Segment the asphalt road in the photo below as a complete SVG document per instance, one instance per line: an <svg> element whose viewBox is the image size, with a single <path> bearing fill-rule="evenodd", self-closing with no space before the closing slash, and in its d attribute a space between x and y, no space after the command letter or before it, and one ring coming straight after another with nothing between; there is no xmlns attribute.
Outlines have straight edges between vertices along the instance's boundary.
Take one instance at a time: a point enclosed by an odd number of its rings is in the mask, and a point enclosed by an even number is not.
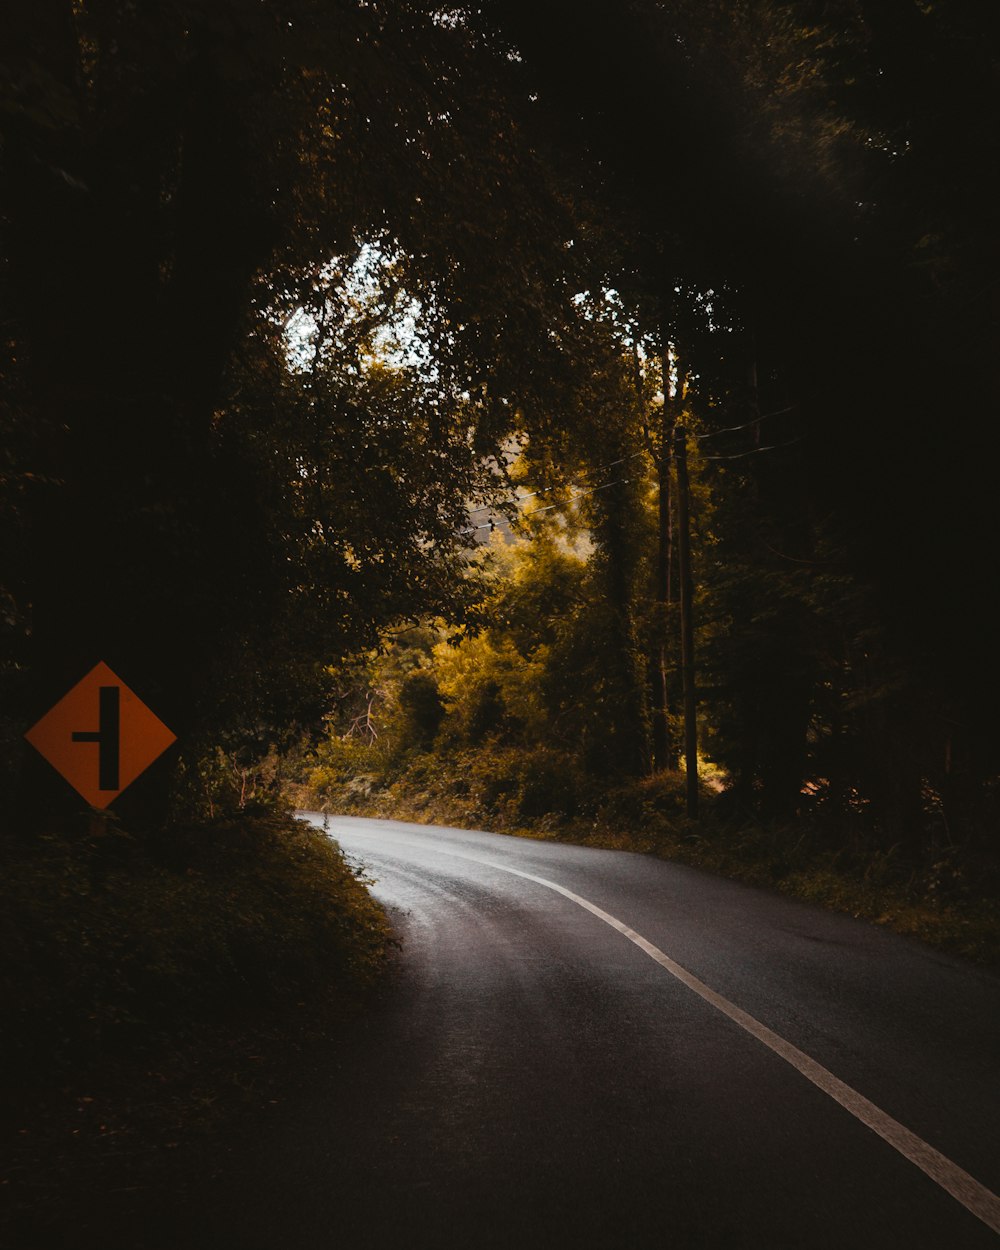
<svg viewBox="0 0 1000 1250"><path fill-rule="evenodd" d="M331 817L330 833L372 876L404 939L398 974L380 1006L358 1026L307 1095L285 1110L265 1140L247 1143L212 1193L179 1218L176 1246L251 1250L492 1247L856 1250L972 1250L1000 1239L1000 979L861 922L644 856L389 822Z"/></svg>

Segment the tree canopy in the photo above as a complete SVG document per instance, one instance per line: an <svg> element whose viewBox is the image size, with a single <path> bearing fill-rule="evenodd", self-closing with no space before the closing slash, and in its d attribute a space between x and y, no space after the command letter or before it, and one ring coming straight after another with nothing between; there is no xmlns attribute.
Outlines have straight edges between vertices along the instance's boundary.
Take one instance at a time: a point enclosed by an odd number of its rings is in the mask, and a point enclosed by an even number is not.
<svg viewBox="0 0 1000 1250"><path fill-rule="evenodd" d="M516 436L525 480L602 486L575 510L592 540L578 639L559 635L590 690L613 689L594 752L627 772L649 767L652 672L667 653L659 592L656 499L670 491L667 436L682 417L692 432L705 731L745 803L787 812L819 775L839 800L881 803L887 827L907 824L926 784L964 813L984 810L999 766L992 703L998 670L983 586L996 541L995 495L979 440L996 398L996 13L983 1L642 0L537 6L506 0L441 8L414 0L163 0L151 9L113 0L48 0L5 13L0 78L3 568L0 583L8 778L30 793L32 763L15 746L24 727L99 658L128 675L179 734L188 761L221 742L260 745L322 717L333 668L376 646L387 630L429 616L470 623L483 601L469 508L504 508ZM629 459L642 469L602 483L602 467ZM136 793L136 816L163 806L151 789Z"/></svg>

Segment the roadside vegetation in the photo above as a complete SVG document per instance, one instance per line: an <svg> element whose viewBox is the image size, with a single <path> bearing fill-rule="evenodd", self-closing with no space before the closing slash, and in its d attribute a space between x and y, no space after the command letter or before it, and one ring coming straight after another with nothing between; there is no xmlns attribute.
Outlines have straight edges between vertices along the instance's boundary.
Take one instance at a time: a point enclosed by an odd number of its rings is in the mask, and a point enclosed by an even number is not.
<svg viewBox="0 0 1000 1250"><path fill-rule="evenodd" d="M4 1235L9 1245L67 1245L68 1227L75 1226L73 1244L106 1244L107 1230L123 1207L159 1195L175 1164L192 1173L191 1156L201 1142L286 1097L309 1045L334 1038L380 980L393 941L385 915L330 839L272 801L176 824L158 836L133 834L112 816L83 818L77 828L3 842L0 878L0 994L5 1005L2 1039L5 1200Z"/></svg>
<svg viewBox="0 0 1000 1250"><path fill-rule="evenodd" d="M1000 966L1000 863L986 831L967 827L954 837L939 796L925 778L921 803L911 810L912 826L900 831L895 810L880 805L877 789L866 790L857 759L831 752L830 706L860 705L865 716L883 695L877 691L848 691L831 700L832 664L812 699L795 795L778 811L768 812L761 781L770 724L758 722L754 773L740 785L748 727L736 710L760 684L759 672L745 677L726 648L742 652L747 640L725 636L718 622L728 588L716 595L709 582L701 598L700 648L714 659L716 678L729 699L705 696L700 731L715 760L700 760L700 818L689 818L683 769L628 766L644 752L643 692L629 677L640 667L634 651L611 663L617 639L602 610L605 587L600 551L568 525L508 544L496 542L480 556L488 586L475 627L454 631L429 623L400 633L386 648L343 668L324 736L285 761L283 783L295 804L323 811L443 823L650 853L782 891L868 919L974 960ZM857 605L842 581L840 598L802 582L782 588L786 607L794 591L800 595L799 627L821 632L840 627ZM710 499L705 491L705 541L712 542ZM680 728L673 716L668 727L676 743Z"/></svg>
<svg viewBox="0 0 1000 1250"><path fill-rule="evenodd" d="M984 959L995 956L1000 802L1000 651L984 579L996 565L995 465L979 452L994 385L996 202L988 160L998 126L988 4L622 1L566 6L306 0L81 0L2 6L0 41L0 982L6 1016L2 1058L12 1131L35 1160L63 1157L57 1140L152 1141L240 1094L268 1036L280 1052L312 1012L319 1030L384 966L392 935L362 886L321 834L295 824L286 803L409 816L639 848L816 897ZM170 728L178 741L99 816L24 741L25 732L102 659ZM680 798L696 703L705 783L698 820Z"/></svg>
<svg viewBox="0 0 1000 1250"><path fill-rule="evenodd" d="M422 753L385 763L371 746L337 744L332 749L320 747L303 783L291 786L298 802L311 810L454 826L650 854L784 893L864 919L976 962L1000 968L1000 866L994 856L946 846L933 846L916 855L897 845L875 852L858 843L844 845L843 829L830 827L819 813L786 825L738 817L714 789L702 789L702 817L696 824L686 817L684 772L631 781L608 790L582 779L570 760L554 752L493 751L489 749L446 755Z"/></svg>
<svg viewBox="0 0 1000 1250"><path fill-rule="evenodd" d="M375 976L385 952L388 930L380 909L327 837L284 812L249 809L196 827L175 827L159 839L134 837L111 818L77 835L53 834L7 850L0 889L4 945L3 990L7 1011L1 1060L23 1089L51 1079L70 1064L83 1067L112 1055L124 1058L177 1042L201 1023L221 1022L257 1008L280 1008L321 991L348 995Z"/></svg>

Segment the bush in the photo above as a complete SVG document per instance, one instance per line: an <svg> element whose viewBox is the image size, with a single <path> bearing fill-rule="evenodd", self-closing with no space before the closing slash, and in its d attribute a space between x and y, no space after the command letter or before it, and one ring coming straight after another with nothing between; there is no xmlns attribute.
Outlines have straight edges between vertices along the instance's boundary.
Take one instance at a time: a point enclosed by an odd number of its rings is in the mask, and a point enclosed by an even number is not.
<svg viewBox="0 0 1000 1250"><path fill-rule="evenodd" d="M400 723L398 729L404 748L413 746L420 750L429 750L445 715L445 706L440 694L436 679L428 670L419 669L408 674L400 686L398 697L400 712Z"/></svg>
<svg viewBox="0 0 1000 1250"><path fill-rule="evenodd" d="M600 805L598 817L601 822L610 826L620 825L644 830L659 827L665 822L683 821L686 813L686 775L679 772L664 772L620 786L607 792Z"/></svg>
<svg viewBox="0 0 1000 1250"><path fill-rule="evenodd" d="M464 763L471 777L471 792L483 815L501 818L506 824L549 816L562 820L572 819L580 810L588 790L586 779L572 757L556 750L542 747L527 749L495 747L488 751L469 754Z"/></svg>
<svg viewBox="0 0 1000 1250"><path fill-rule="evenodd" d="M197 827L175 830L154 840L137 840L112 822L80 838L53 835L26 845L6 845L0 891L2 953L0 984L7 1017L0 1057L7 1075L28 1081L106 1054L133 1054L177 1037L201 1023L304 998L327 988L342 992L367 982L381 965L390 934L384 916L329 838L285 813L249 810Z"/></svg>

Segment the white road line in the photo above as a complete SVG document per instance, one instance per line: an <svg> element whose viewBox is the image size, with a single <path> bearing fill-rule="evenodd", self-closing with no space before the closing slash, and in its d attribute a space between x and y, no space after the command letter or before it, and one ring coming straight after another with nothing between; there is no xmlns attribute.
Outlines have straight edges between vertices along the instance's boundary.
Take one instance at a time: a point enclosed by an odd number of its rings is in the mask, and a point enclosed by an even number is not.
<svg viewBox="0 0 1000 1250"><path fill-rule="evenodd" d="M489 860L426 842L403 838L379 831L378 839L467 860L532 881L567 898L619 932L684 985L761 1042L878 1135L995 1232L1000 1233L1000 1198L954 1163L806 1054L708 986L631 928L587 899L548 879Z"/></svg>

